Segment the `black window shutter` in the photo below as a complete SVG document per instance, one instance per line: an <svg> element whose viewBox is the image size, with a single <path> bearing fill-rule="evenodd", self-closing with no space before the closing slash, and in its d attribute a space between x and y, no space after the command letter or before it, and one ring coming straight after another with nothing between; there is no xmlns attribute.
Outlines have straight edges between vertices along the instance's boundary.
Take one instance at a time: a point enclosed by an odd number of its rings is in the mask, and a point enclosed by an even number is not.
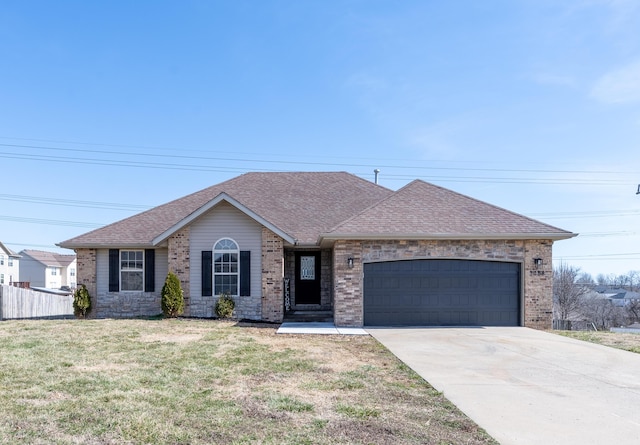
<svg viewBox="0 0 640 445"><path fill-rule="evenodd" d="M240 296L251 296L251 291L250 287L251 279L250 266L251 252L249 251L240 251Z"/></svg>
<svg viewBox="0 0 640 445"><path fill-rule="evenodd" d="M213 270L212 255L212 251L202 251L202 274L201 272L202 280L202 296L213 296L213 290L212 286L213 282L212 275Z"/></svg>
<svg viewBox="0 0 640 445"><path fill-rule="evenodd" d="M145 284L144 288L145 292L155 292L155 249L145 249L145 260L144 265L145 269L144 273L145 277Z"/></svg>
<svg viewBox="0 0 640 445"><path fill-rule="evenodd" d="M119 249L109 249L109 292L119 292L120 285L119 280L120 271L119 256Z"/></svg>

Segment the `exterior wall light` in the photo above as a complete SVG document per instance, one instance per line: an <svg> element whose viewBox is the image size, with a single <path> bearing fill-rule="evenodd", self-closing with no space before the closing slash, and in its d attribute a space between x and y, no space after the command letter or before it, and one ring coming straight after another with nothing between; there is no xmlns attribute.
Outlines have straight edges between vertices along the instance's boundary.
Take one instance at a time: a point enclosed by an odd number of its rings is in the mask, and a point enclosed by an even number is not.
<svg viewBox="0 0 640 445"><path fill-rule="evenodd" d="M349 257L347 260L347 264L350 269L352 269L354 266L354 259L353 257Z"/></svg>
<svg viewBox="0 0 640 445"><path fill-rule="evenodd" d="M541 258L534 258L533 261L535 268L537 269L543 265L543 259Z"/></svg>

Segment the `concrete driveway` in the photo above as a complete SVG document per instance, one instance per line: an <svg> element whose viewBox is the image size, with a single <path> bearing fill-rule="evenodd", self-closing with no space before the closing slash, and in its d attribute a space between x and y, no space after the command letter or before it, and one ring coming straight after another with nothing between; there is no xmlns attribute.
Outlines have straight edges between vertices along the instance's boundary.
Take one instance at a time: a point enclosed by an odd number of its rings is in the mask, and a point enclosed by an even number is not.
<svg viewBox="0 0 640 445"><path fill-rule="evenodd" d="M560 444L567 445L640 443L640 355L525 328L486 327L481 328L366 328L368 332L445 396L503 445L518 444Z"/></svg>

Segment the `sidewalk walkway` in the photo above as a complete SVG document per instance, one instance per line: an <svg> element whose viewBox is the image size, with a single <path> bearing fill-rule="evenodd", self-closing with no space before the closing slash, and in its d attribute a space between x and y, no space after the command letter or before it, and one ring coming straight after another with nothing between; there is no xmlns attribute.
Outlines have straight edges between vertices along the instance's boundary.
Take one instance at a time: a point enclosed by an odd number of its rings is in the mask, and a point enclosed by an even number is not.
<svg viewBox="0 0 640 445"><path fill-rule="evenodd" d="M327 322L287 322L282 324L276 333L279 334L307 334L330 335L369 335L364 329L360 328L336 327L333 323Z"/></svg>

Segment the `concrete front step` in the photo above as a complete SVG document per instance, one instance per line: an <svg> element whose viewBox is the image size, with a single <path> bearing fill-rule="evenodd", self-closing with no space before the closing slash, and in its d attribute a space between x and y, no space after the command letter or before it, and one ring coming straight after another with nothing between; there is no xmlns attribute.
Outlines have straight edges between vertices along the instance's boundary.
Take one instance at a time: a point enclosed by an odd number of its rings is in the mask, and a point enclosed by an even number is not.
<svg viewBox="0 0 640 445"><path fill-rule="evenodd" d="M289 322L333 322L333 315L332 311L308 311L310 310L303 311L297 310L299 311L294 311L286 312L284 317L284 321Z"/></svg>

